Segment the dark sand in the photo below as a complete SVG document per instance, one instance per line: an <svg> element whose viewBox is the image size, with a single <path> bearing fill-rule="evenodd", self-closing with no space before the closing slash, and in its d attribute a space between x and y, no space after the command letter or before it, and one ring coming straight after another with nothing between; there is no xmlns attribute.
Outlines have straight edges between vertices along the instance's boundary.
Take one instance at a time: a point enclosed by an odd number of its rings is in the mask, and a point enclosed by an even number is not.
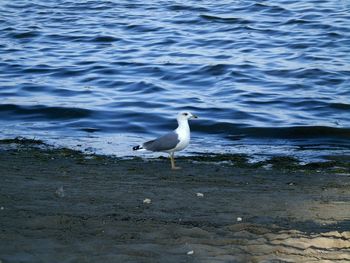
<svg viewBox="0 0 350 263"><path fill-rule="evenodd" d="M0 163L0 262L218 262L350 262L350 158L345 156L330 159L327 163L316 163L303 166L296 163L290 158L276 158L264 163L249 165L242 156L191 157L178 159L178 163L183 169L179 171L170 171L168 159L154 159L147 161L137 158L129 160L89 155L63 149L42 149L33 141L1 141ZM143 203L147 197L152 203Z"/></svg>

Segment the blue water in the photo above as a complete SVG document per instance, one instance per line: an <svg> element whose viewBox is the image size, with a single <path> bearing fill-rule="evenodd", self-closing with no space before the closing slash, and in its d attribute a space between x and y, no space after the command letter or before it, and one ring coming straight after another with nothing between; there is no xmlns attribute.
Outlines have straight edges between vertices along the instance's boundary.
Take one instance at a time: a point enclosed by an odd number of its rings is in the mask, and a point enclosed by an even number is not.
<svg viewBox="0 0 350 263"><path fill-rule="evenodd" d="M350 153L350 2L325 0L287 1L118 1L2 0L0 6L0 138L24 137L40 139L66 146L121 156L132 155L131 146L152 138L176 127L175 115L181 110L190 110L201 117L192 123L192 144L184 154L215 152L246 153L256 155L288 154L298 156L320 156L337 153Z"/></svg>

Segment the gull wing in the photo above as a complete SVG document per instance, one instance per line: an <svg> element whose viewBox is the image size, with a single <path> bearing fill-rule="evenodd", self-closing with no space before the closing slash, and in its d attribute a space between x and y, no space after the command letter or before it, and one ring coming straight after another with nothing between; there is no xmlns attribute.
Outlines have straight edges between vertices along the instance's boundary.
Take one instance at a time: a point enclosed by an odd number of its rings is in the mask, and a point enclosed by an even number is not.
<svg viewBox="0 0 350 263"><path fill-rule="evenodd" d="M146 150L158 152L170 150L176 147L176 146L180 141L176 132L170 132L154 140L149 141L144 143L143 146Z"/></svg>

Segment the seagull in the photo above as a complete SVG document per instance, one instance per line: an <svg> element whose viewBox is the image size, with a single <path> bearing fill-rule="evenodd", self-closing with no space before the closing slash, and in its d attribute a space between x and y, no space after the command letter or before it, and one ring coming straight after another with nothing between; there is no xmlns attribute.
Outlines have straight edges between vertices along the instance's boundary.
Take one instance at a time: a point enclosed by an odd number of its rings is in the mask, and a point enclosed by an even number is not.
<svg viewBox="0 0 350 263"><path fill-rule="evenodd" d="M175 166L174 153L182 150L188 146L190 141L190 129L188 121L190 119L195 119L199 117L189 112L180 112L177 116L178 127L173 131L162 136L156 139L149 141L137 146L133 147L133 150L136 151L146 150L156 152L165 152L169 154L171 163L171 168L175 170L182 168Z"/></svg>

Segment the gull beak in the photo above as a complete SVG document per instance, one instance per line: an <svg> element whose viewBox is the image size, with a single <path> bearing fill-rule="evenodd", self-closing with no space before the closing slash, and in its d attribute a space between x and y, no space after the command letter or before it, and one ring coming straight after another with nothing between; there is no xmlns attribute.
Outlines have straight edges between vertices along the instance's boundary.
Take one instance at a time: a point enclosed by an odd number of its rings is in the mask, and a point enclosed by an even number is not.
<svg viewBox="0 0 350 263"><path fill-rule="evenodd" d="M192 115L191 117L195 119L197 119L199 117L193 114Z"/></svg>

